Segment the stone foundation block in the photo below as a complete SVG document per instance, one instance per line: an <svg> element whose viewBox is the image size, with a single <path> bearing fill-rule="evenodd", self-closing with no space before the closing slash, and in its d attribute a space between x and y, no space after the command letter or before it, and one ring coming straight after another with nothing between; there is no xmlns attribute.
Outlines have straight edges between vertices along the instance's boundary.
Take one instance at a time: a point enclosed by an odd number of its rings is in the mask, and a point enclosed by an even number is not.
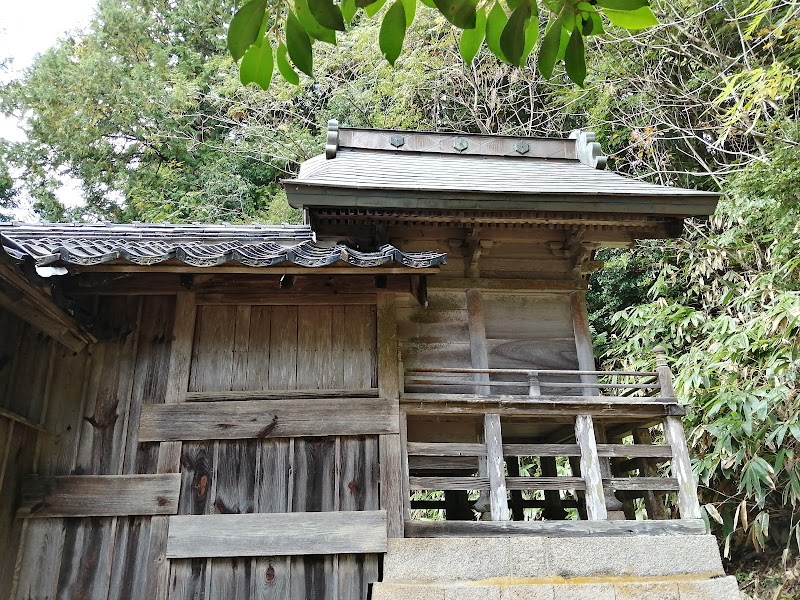
<svg viewBox="0 0 800 600"><path fill-rule="evenodd" d="M705 580L679 582L678 587L680 600L740 600L741 596L735 577L730 576Z"/></svg>

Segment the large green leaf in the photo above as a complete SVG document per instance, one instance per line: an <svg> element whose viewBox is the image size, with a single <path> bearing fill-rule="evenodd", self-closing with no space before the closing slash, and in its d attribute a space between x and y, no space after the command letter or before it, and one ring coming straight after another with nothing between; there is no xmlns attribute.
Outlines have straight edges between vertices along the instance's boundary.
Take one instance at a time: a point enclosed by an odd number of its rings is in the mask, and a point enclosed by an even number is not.
<svg viewBox="0 0 800 600"><path fill-rule="evenodd" d="M315 20L322 26L332 30L345 31L344 20L339 6L335 5L332 0L307 0L310 11Z"/></svg>
<svg viewBox="0 0 800 600"><path fill-rule="evenodd" d="M396 0L386 13L383 18L379 34L379 44L382 54L392 66L399 56L401 51L406 31L406 19L404 7L402 0Z"/></svg>
<svg viewBox="0 0 800 600"><path fill-rule="evenodd" d="M265 15L267 0L252 0L242 6L235 14L228 29L227 40L228 50L235 60L242 58L249 47L256 42Z"/></svg>
<svg viewBox="0 0 800 600"><path fill-rule="evenodd" d="M243 84L255 83L260 87L265 90L269 87L272 77L274 65L272 49L271 45L268 39L262 39L260 43L252 45L245 53L240 64L240 79Z"/></svg>
<svg viewBox="0 0 800 600"><path fill-rule="evenodd" d="M475 28L477 0L434 0L437 8L451 23L462 29L470 29Z"/></svg>
<svg viewBox="0 0 800 600"><path fill-rule="evenodd" d="M419 0L426 6L430 8L435 9L436 9L436 4L435 6L434 0Z"/></svg>
<svg viewBox="0 0 800 600"><path fill-rule="evenodd" d="M316 20L312 14L307 0L294 0L294 14L308 35L315 39L336 45L336 34L334 30L324 27Z"/></svg>
<svg viewBox="0 0 800 600"><path fill-rule="evenodd" d="M278 47L276 55L276 61L278 70L284 79L289 83L294 85L298 85L300 80L298 75L294 70L289 62L287 55L287 47L281 42Z"/></svg>
<svg viewBox="0 0 800 600"><path fill-rule="evenodd" d="M500 39L508 18L501 4L498 0L493 6L488 15L485 30L486 30L485 37L487 46L494 55L505 62L506 58L500 46Z"/></svg>
<svg viewBox="0 0 800 600"><path fill-rule="evenodd" d="M623 11L604 8L603 12L612 24L625 29L632 30L643 29L652 26L657 25L658 21L649 6L645 6L632 11Z"/></svg>
<svg viewBox="0 0 800 600"><path fill-rule="evenodd" d="M582 34L579 28L575 27L572 32L565 51L565 66L567 74L573 82L583 87L586 75L585 48Z"/></svg>
<svg viewBox="0 0 800 600"><path fill-rule="evenodd" d="M371 17L375 16L383 7L386 3L387 0L376 0L375 2L371 3L365 7L365 11L368 16Z"/></svg>
<svg viewBox="0 0 800 600"><path fill-rule="evenodd" d="M471 64L480 49L482 43L485 36L487 18L484 8L479 8L476 13L476 24L475 28L463 30L460 38L459 45L460 53L465 63Z"/></svg>
<svg viewBox="0 0 800 600"><path fill-rule="evenodd" d="M531 7L530 0L521 0L517 7L512 13L503 29L500 39L500 47L503 53L510 63L520 66L525 47L527 24L531 15Z"/></svg>
<svg viewBox="0 0 800 600"><path fill-rule="evenodd" d="M559 52L562 31L561 18L559 17L549 23L542 41L539 51L537 62L538 71L545 79L549 79L552 75L553 71Z"/></svg>
<svg viewBox="0 0 800 600"><path fill-rule="evenodd" d="M286 26L285 31L288 54L295 66L301 71L313 77L313 62L312 45L309 36L297 18L292 11L288 11L286 19Z"/></svg>
<svg viewBox="0 0 800 600"><path fill-rule="evenodd" d="M610 9L622 11L632 11L649 5L649 0L597 0L596 2L597 6Z"/></svg>
<svg viewBox="0 0 800 600"><path fill-rule="evenodd" d="M520 62L523 66L526 63L539 37L539 25L538 10L531 17L526 28L525 39L525 45ZM535 7L535 2L533 4Z"/></svg>
<svg viewBox="0 0 800 600"><path fill-rule="evenodd" d="M342 14L344 20L346 24L350 25L352 22L358 8L355 3L355 0L342 0L340 7Z"/></svg>
<svg viewBox="0 0 800 600"><path fill-rule="evenodd" d="M402 0L404 8L406 20L406 28L410 27L414 20L416 14L417 4L417 0Z"/></svg>
<svg viewBox="0 0 800 600"><path fill-rule="evenodd" d="M378 1L379 0L355 0L355 2L356 6L360 8L364 8Z"/></svg>

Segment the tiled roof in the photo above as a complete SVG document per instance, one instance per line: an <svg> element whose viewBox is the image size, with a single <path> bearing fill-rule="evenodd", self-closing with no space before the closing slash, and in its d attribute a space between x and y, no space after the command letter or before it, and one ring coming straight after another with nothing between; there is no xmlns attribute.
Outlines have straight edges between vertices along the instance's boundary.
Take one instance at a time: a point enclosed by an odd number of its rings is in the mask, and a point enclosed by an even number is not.
<svg viewBox="0 0 800 600"><path fill-rule="evenodd" d="M265 267L288 263L304 267L319 267L331 265L340 261L356 267L375 267L394 262L413 268L431 267L445 263L446 255L432 252L403 252L390 245L385 245L372 252L363 252L341 244L322 244L316 242L312 230L307 226L283 225L278 226L184 225L141 224L123 225L104 224L96 225L40 225L0 223L0 241L6 253L17 260L32 259L37 266L60 264L95 265L121 260L140 265L152 265L175 259L189 266L200 267L217 266L232 262L251 267Z"/></svg>
<svg viewBox="0 0 800 600"><path fill-rule="evenodd" d="M421 209L483 209L637 213L681 216L706 215L713 212L719 193L652 184L605 170L606 159L592 132L576 131L568 138L537 138L344 128L333 122L329 124L326 152L303 163L297 178L284 181L291 204L296 207L350 206L355 207Z"/></svg>

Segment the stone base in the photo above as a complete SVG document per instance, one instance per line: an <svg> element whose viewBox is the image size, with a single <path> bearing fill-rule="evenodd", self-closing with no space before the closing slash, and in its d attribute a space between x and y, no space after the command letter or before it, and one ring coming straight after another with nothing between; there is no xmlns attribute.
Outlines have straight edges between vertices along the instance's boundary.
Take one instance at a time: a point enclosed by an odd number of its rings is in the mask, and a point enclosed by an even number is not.
<svg viewBox="0 0 800 600"><path fill-rule="evenodd" d="M626 537L545 538L520 536L487 538L421 538L391 539L384 563L384 580L373 586L372 600L697 600L738 600L740 595L734 578L724 576L716 540L707 535L641 536Z"/></svg>

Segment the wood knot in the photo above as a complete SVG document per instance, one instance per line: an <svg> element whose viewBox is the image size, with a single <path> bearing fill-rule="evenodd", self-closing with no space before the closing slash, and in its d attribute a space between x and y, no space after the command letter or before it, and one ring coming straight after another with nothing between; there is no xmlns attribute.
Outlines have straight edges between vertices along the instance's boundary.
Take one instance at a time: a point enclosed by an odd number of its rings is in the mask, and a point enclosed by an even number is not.
<svg viewBox="0 0 800 600"><path fill-rule="evenodd" d="M262 439L267 437L273 433L276 428L278 424L278 417L279 416L275 415L270 423L265 427L257 434L257 438Z"/></svg>
<svg viewBox="0 0 800 600"><path fill-rule="evenodd" d="M99 429L105 429L110 427L114 425L117 420L119 415L115 413L111 415L107 418L103 420L99 420L94 416L84 417L84 420L91 424L94 428Z"/></svg>

